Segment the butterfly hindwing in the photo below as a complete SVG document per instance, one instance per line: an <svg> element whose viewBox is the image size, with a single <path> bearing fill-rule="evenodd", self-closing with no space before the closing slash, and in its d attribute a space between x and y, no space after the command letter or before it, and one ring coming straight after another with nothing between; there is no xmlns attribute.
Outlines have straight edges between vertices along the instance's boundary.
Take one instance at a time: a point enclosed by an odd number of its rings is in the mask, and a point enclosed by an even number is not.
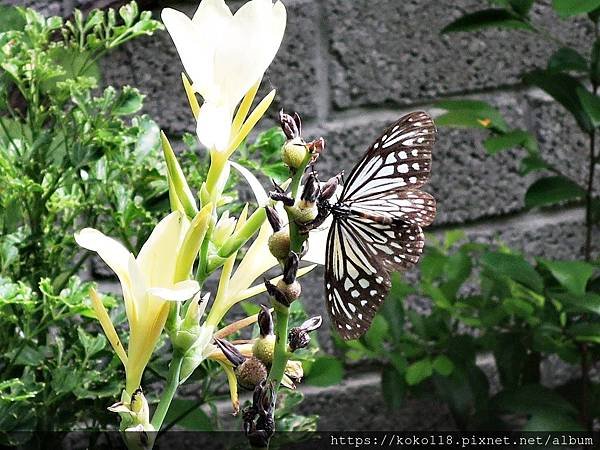
<svg viewBox="0 0 600 450"><path fill-rule="evenodd" d="M404 116L385 130L383 134L374 142L361 160L353 169L347 179L341 197L340 201L358 200L372 197L396 190L418 189L429 181L431 166L431 152L435 141L436 129L432 119L426 112L414 112Z"/></svg>
<svg viewBox="0 0 600 450"><path fill-rule="evenodd" d="M340 220L335 218L329 232L326 257L325 282L328 310L334 326L344 339L356 339L367 331L377 310L386 297L391 284L389 272L396 270L404 270L416 264L423 248L423 235L419 226L398 221L386 224L375 221L371 218L351 214Z"/></svg>

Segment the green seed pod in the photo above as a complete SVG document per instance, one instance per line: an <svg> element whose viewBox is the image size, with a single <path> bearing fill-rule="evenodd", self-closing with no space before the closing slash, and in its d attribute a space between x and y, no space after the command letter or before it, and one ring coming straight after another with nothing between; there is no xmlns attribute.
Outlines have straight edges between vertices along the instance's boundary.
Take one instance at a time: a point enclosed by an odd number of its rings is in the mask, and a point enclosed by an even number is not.
<svg viewBox="0 0 600 450"><path fill-rule="evenodd" d="M265 364L270 366L272 362L274 351L274 346L277 337L273 334L262 337L259 337L254 344L252 350L253 355Z"/></svg>
<svg viewBox="0 0 600 450"><path fill-rule="evenodd" d="M294 139L287 141L284 145L282 152L282 160L289 168L293 169L297 169L301 167L306 157L308 151L306 145L299 136Z"/></svg>
<svg viewBox="0 0 600 450"><path fill-rule="evenodd" d="M287 228L284 228L272 234L269 239L268 244L269 249L271 253L275 258L280 259L284 259L288 256L290 249L290 243L289 232Z"/></svg>
<svg viewBox="0 0 600 450"><path fill-rule="evenodd" d="M318 213L318 209L317 205L313 203L311 204L305 203L307 202L300 201L297 205L288 209L291 213L296 223L303 224L309 223L316 219Z"/></svg>

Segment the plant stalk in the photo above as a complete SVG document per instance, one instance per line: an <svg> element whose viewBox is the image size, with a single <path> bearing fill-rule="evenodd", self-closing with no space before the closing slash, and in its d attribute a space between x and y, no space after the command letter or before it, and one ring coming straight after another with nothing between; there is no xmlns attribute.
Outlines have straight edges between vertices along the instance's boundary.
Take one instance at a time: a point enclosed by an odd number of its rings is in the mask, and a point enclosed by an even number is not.
<svg viewBox="0 0 600 450"><path fill-rule="evenodd" d="M180 352L174 349L173 357L170 366L166 385L161 397L158 405L153 415L151 422L156 431L160 431L160 430L179 385L180 373L184 355Z"/></svg>

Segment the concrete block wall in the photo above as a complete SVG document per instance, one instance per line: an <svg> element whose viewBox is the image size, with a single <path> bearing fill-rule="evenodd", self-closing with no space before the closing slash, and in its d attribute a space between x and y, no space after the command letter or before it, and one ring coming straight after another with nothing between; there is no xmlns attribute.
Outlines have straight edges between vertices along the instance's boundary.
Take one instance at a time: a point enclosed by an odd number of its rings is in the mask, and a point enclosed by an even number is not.
<svg viewBox="0 0 600 450"><path fill-rule="evenodd" d="M436 114L435 101L445 98L464 97L488 99L506 113L511 124L536 132L543 154L583 181L586 141L566 112L541 93L521 86L519 75L544 64L556 47L527 32L498 30L441 36L439 30L467 11L479 10L486 1L472 0L283 0L288 9L288 24L284 42L265 78L263 90L278 88L273 113L280 108L301 113L310 137L324 136L328 144L319 169L327 175L351 167L381 130L404 112L421 108ZM498 238L531 254L565 259L581 257L583 245L583 211L577 208L541 212L524 210L523 196L533 177L523 178L517 173L517 153L512 151L491 157L485 154L476 131L440 129L435 149L432 181L428 189L438 198L437 232L462 226L473 239L488 241ZM130 44L103 63L106 83L135 85L147 94L146 110L172 138L194 129L180 81L181 63L166 31ZM311 404L318 405L323 429L383 429L452 427L451 421L439 404L410 402L401 413L387 414L380 400L377 375L350 376L345 385L329 390L306 390ZM591 27L583 20L562 21L551 11L549 0L536 1L534 21L587 54L593 40ZM326 315L322 294L322 269L305 281L305 300L308 311ZM73 7L91 2L83 0L57 2L31 2L47 12L68 14ZM192 14L197 1L156 1L156 10L167 5ZM371 415L352 408L354 404L381 405ZM325 348L332 349L327 330L319 336ZM432 408L440 411L434 415L423 412ZM338 408L349 403L341 415ZM230 4L235 8L241 3L233 0Z"/></svg>

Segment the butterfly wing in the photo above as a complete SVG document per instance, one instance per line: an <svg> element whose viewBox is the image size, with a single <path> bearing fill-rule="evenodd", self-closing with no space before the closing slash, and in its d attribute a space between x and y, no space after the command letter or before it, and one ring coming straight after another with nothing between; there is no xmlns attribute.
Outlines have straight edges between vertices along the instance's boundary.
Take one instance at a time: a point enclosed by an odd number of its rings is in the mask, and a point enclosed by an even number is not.
<svg viewBox="0 0 600 450"><path fill-rule="evenodd" d="M387 224L380 223L370 218L354 215L334 217L327 240L325 273L325 285L328 311L334 326L344 339L356 339L367 331L379 306L384 302L391 285L390 272L396 270L404 270L416 263L422 251L424 243L423 233L418 225L397 221Z"/></svg>
<svg viewBox="0 0 600 450"><path fill-rule="evenodd" d="M436 213L436 201L431 195L423 191L410 189L412 190L403 190L391 191L372 197L361 198L358 200L349 200L345 204L353 215L369 215L378 217L383 221L400 221L425 227L429 225L434 221Z"/></svg>
<svg viewBox="0 0 600 450"><path fill-rule="evenodd" d="M383 134L373 143L359 163L354 168L346 180L340 201L370 199L397 190L418 189L429 181L431 166L431 152L435 141L436 129L432 119L426 112L414 112L404 116L385 130Z"/></svg>
<svg viewBox="0 0 600 450"><path fill-rule="evenodd" d="M390 272L397 270L405 270L417 263L423 249L424 240L421 228L432 223L435 216L435 200L431 195L419 190L430 178L432 148L435 141L436 128L431 117L423 112L414 112L403 117L393 124L376 140L350 174L345 184L338 204L332 210L333 220L328 236L326 252L325 285L329 313L335 327L344 339L356 339L367 331L377 310L386 297L391 285Z"/></svg>

